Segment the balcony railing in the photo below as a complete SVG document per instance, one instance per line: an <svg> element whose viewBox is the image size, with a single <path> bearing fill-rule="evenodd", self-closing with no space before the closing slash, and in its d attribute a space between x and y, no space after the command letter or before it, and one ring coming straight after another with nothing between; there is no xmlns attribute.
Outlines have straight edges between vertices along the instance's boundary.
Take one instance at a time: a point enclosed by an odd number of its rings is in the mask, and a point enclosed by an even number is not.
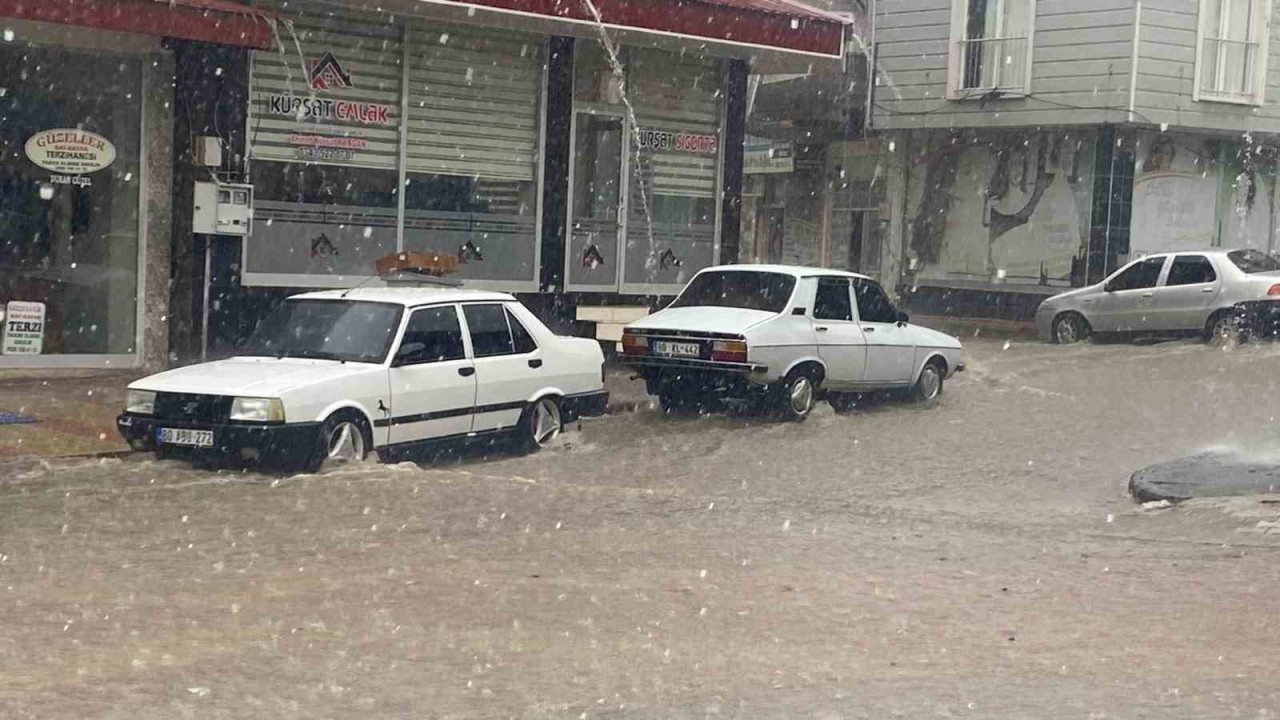
<svg viewBox="0 0 1280 720"><path fill-rule="evenodd" d="M1255 83L1259 46L1257 42L1204 37L1201 56L1200 93L1202 97L1227 100L1252 101L1256 90Z"/></svg>
<svg viewBox="0 0 1280 720"><path fill-rule="evenodd" d="M1029 38L1025 37L966 39L960 41L960 57L961 65L960 88L964 90L1003 90L1023 93L1027 90Z"/></svg>

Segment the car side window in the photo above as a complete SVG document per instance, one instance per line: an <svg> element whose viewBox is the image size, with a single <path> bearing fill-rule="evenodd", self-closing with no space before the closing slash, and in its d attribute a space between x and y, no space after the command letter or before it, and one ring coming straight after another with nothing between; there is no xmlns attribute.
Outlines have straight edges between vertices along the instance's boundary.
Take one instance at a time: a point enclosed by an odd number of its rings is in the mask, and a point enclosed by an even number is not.
<svg viewBox="0 0 1280 720"><path fill-rule="evenodd" d="M397 364L402 365L422 364L461 359L465 357L461 327L455 305L419 309L413 312L395 358Z"/></svg>
<svg viewBox="0 0 1280 720"><path fill-rule="evenodd" d="M814 318L822 320L853 321L849 281L845 278L825 277L819 277L815 299L814 312Z"/></svg>
<svg viewBox="0 0 1280 720"><path fill-rule="evenodd" d="M537 349L537 345L532 336L509 308L507 310L507 318L511 332L513 341L515 354L525 354L533 352Z"/></svg>
<svg viewBox="0 0 1280 720"><path fill-rule="evenodd" d="M1166 286L1190 285L1210 283L1216 281L1216 274L1212 265L1206 256L1199 255L1177 255L1173 262L1166 281Z"/></svg>
<svg viewBox="0 0 1280 720"><path fill-rule="evenodd" d="M897 313L896 309L881 286L871 282L857 282L855 286L855 295L860 319L864 322L893 323L897 322Z"/></svg>
<svg viewBox="0 0 1280 720"><path fill-rule="evenodd" d="M1107 283L1106 289L1110 291L1117 291L1152 288L1156 285L1165 261L1165 256L1148 258L1128 268Z"/></svg>
<svg viewBox="0 0 1280 720"><path fill-rule="evenodd" d="M501 304L484 304L480 305L464 305L463 309L472 343L474 356L479 358L514 354L515 350L510 327L507 320L507 312Z"/></svg>

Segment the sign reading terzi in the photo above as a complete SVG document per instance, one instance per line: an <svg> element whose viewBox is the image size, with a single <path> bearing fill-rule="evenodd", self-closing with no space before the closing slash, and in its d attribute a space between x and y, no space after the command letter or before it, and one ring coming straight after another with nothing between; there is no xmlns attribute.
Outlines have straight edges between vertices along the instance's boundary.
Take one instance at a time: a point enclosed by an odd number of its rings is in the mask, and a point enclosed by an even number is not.
<svg viewBox="0 0 1280 720"><path fill-rule="evenodd" d="M718 139L715 135L697 134L650 129L641 129L637 134L637 139L640 149L664 152L683 152L699 154L715 154L718 149Z"/></svg>
<svg viewBox="0 0 1280 720"><path fill-rule="evenodd" d="M42 353L45 326L46 308L45 303L17 301L9 301L5 307L3 339L0 351L5 355L33 355Z"/></svg>
<svg viewBox="0 0 1280 720"><path fill-rule="evenodd" d="M107 168L114 162L117 154L113 144L104 137L95 133L74 129L51 129L38 132L26 141L25 150L27 157L39 167L62 175L76 175L95 172Z"/></svg>

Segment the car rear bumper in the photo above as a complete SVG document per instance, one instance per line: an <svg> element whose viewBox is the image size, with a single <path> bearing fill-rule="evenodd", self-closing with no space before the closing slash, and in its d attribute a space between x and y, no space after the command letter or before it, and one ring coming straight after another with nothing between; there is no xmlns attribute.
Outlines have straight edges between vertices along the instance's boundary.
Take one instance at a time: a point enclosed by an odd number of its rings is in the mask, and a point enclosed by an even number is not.
<svg viewBox="0 0 1280 720"><path fill-rule="evenodd" d="M703 371L745 375L766 374L769 366L757 363L740 363L724 362L691 358L658 357L652 356L627 356L621 359L622 365L639 370L667 370L694 369Z"/></svg>
<svg viewBox="0 0 1280 720"><path fill-rule="evenodd" d="M294 464L307 460L316 450L320 423L298 423L267 425L240 423L227 423L223 424L160 420L153 417L125 412L117 417L117 428L124 439L135 449L150 450L157 448L157 430L163 428L205 430L213 432L212 447L195 447L183 445L162 445L168 449L194 455L219 455L241 459L253 454L259 460L275 463Z"/></svg>

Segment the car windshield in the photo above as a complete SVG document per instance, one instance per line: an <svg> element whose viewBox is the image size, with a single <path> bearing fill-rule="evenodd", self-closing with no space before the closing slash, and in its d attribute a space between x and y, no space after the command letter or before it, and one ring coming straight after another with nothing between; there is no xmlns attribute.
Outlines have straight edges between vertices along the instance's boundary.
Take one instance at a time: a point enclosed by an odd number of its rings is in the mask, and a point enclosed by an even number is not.
<svg viewBox="0 0 1280 720"><path fill-rule="evenodd" d="M713 306L756 310L777 313L784 309L795 287L795 277L781 273L750 271L714 271L700 274L693 279L670 307Z"/></svg>
<svg viewBox="0 0 1280 720"><path fill-rule="evenodd" d="M1276 271L1280 271L1280 261L1274 257L1256 250L1238 250L1228 253L1228 257L1237 268L1248 274Z"/></svg>
<svg viewBox="0 0 1280 720"><path fill-rule="evenodd" d="M266 318L237 354L243 356L293 357L369 363L381 363L385 357L398 326L403 308L399 305L364 301L307 299L286 301Z"/></svg>

